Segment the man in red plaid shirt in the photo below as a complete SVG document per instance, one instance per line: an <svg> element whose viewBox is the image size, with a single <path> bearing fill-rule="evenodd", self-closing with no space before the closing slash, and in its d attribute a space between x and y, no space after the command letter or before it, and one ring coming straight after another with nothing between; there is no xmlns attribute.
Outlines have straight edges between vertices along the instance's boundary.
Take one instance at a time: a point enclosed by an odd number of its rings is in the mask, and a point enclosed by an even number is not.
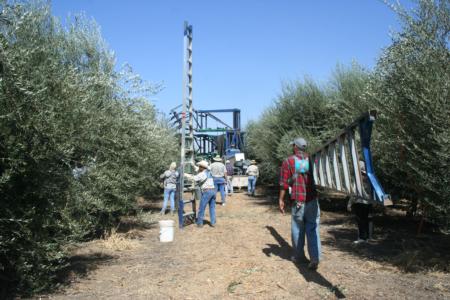
<svg viewBox="0 0 450 300"><path fill-rule="evenodd" d="M308 155L305 151L307 146L306 140L302 138L296 138L291 144L293 148L293 155L289 156L282 164L280 175L279 209L285 215L285 198L286 190L291 189L291 195L290 193L292 215L291 226L291 234L294 253L291 260L297 263L308 262L304 253L305 235L308 243L308 251L310 259L309 268L315 270L317 269L320 259L320 252L321 247L319 231L320 210L312 174L312 168Z"/></svg>

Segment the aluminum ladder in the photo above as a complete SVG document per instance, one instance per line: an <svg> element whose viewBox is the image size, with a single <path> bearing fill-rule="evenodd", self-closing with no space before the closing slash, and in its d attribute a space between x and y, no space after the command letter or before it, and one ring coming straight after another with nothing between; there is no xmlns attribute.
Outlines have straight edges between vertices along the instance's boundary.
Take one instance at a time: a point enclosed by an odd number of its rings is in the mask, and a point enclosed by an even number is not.
<svg viewBox="0 0 450 300"><path fill-rule="evenodd" d="M181 152L179 173L179 182L177 190L178 211L179 225L180 228L188 224L194 223L196 219L196 203L195 186L193 182L185 181L184 174L193 174L195 165L194 150L194 132L193 119L194 115L193 106L192 66L192 43L193 35L192 26L185 22L184 25L184 46L183 77L183 100L181 118ZM192 204L192 210L188 212L184 212L186 204ZM185 196L190 199L185 200Z"/></svg>
<svg viewBox="0 0 450 300"><path fill-rule="evenodd" d="M383 205L393 205L389 195L385 193L375 174L372 162L372 155L370 146L373 122L376 120L376 111L371 111L361 116L343 130L334 138L330 140L311 154L312 170L315 184L320 187L341 192L350 195L364 197L364 188L359 163L360 160L364 161L367 175L371 191L365 191L370 198L370 200ZM361 151L359 154L357 143L361 145ZM361 152L362 158L359 157Z"/></svg>

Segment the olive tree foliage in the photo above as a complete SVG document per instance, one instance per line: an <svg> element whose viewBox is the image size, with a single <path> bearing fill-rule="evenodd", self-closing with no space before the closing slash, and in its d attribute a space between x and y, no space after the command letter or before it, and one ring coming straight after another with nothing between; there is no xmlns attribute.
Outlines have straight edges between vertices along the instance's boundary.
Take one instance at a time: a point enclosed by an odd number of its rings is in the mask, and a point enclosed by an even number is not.
<svg viewBox="0 0 450 300"><path fill-rule="evenodd" d="M321 86L309 80L293 83L282 88L282 92L275 103L263 113L260 120L248 125L248 142L251 154L260 160L267 180L275 183L281 159L289 152L288 141L294 136L303 136L311 143L310 150L326 141L362 113L375 108L379 116L373 132L372 141L375 168L388 193L411 200L411 212L415 215L418 202L422 208L419 212L440 225L449 227L450 197L450 54L449 50L450 14L450 1L419 0L414 11L408 11L397 5L391 7L397 11L403 26L400 32L393 35L391 45L385 49L372 72L366 71L355 63L349 67L337 66L330 81Z"/></svg>
<svg viewBox="0 0 450 300"><path fill-rule="evenodd" d="M394 192L413 200L412 213L415 213L416 206L419 201L426 216L436 220L440 224L449 224L449 218L444 216L450 213L450 95L450 54L449 50L450 14L450 2L446 0L437 1L421 0L412 12L407 12L401 7L395 6L403 26L401 31L393 35L392 44L386 48L379 60L373 75L368 97L374 99L376 106L381 113L377 125L378 137L377 150L383 156L380 161L383 174L383 180Z"/></svg>
<svg viewBox="0 0 450 300"><path fill-rule="evenodd" d="M65 245L74 241L79 241L109 229L119 215L127 213L134 203L137 195L156 192L157 177L173 157L176 145L173 133L147 98L162 89L159 85L145 84L129 67L116 72L114 57L103 40L95 23L82 16L76 16L65 28L52 16L47 2L4 1L0 2L0 253L0 282L3 287L8 286L10 290L25 293L40 291L54 284L55 273L66 265Z"/></svg>
<svg viewBox="0 0 450 300"><path fill-rule="evenodd" d="M312 151L330 138L347 123L361 113L367 110L367 100L362 96L367 86L369 75L359 64L354 63L348 67L338 65L329 81L321 85L308 78L303 81L298 81L284 84L281 93L275 103L264 112L259 121L249 123L247 130L247 141L250 154L260 161L262 180L273 183L277 181L277 176L282 160L292 153L292 147L288 144L296 137L304 137L309 143L308 150Z"/></svg>

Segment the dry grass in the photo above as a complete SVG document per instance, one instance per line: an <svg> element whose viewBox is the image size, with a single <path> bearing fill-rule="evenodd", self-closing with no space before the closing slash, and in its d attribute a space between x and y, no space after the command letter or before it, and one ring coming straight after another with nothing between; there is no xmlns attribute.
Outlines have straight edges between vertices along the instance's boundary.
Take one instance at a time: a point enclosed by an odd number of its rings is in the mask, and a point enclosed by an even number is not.
<svg viewBox="0 0 450 300"><path fill-rule="evenodd" d="M141 247L141 244L135 239L128 237L124 234L117 233L116 231L112 231L110 235L107 236L103 239L99 241L99 244L105 248L110 250L117 251L133 250Z"/></svg>

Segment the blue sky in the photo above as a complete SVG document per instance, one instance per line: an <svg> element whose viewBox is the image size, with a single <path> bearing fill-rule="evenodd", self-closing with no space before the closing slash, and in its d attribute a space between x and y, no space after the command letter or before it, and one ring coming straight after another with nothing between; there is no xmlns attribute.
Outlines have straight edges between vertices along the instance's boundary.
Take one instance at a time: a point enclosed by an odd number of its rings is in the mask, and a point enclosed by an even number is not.
<svg viewBox="0 0 450 300"><path fill-rule="evenodd" d="M169 0L131 0L127 1L85 0L70 1L52 0L53 14L64 19L70 14L83 12L99 24L104 38L116 55L118 65L128 62L145 80L164 83L165 89L153 98L156 107L165 113L182 102L183 22L186 20L193 25L193 67L194 107L200 109L241 108L243 124L251 119L255 120L265 108L269 106L280 92L282 82L301 79L306 75L318 81L326 81L338 63L348 65L354 60L369 69L373 68L382 48L389 45L391 31L399 28L397 17L381 0L290 0L234 0L224 1L202 0L181 1ZM409 1L404 0L400 3L411 5Z"/></svg>

